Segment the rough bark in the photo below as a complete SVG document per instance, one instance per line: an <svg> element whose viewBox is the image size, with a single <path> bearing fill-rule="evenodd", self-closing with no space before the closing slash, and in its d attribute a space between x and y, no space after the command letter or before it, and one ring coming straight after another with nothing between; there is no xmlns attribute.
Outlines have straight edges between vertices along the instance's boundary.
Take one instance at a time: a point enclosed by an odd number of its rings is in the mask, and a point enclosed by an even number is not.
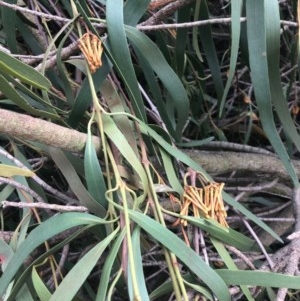
<svg viewBox="0 0 300 301"><path fill-rule="evenodd" d="M83 152L87 138L87 135L72 129L64 127L42 119L32 117L28 115L17 113L4 109L0 109L0 134L6 134L13 138L35 141L48 145L56 147L73 152ZM93 137L93 141L96 149L98 152L100 149L100 141L98 137Z"/></svg>
<svg viewBox="0 0 300 301"><path fill-rule="evenodd" d="M69 128L58 125L48 121L3 109L0 109L0 134L6 134L13 138L35 141L48 145L61 148L68 151L81 153L84 149L87 138L87 134ZM268 174L286 180L290 179L289 178L280 160L275 156L251 153L224 151L218 151L188 150L184 150L191 158L199 163L208 173L216 175L235 171L242 172L253 173L257 175ZM100 152L100 141L99 137L93 136L93 141L97 152ZM295 160L293 162L298 176L300 177L300 162Z"/></svg>

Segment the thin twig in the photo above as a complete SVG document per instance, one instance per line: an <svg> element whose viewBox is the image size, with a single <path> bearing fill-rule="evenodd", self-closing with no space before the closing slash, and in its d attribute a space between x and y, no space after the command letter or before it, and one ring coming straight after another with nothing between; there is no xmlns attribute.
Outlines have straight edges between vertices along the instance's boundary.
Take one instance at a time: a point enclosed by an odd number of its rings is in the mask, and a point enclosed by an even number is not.
<svg viewBox="0 0 300 301"><path fill-rule="evenodd" d="M0 184L4 183L12 186L18 189L22 190L26 192L34 198L39 202L43 203L44 201L35 191L24 185L23 185L16 181L12 179L8 178L0 177Z"/></svg>
<svg viewBox="0 0 300 301"><path fill-rule="evenodd" d="M250 225L246 220L242 218L242 220L245 225L257 243L265 256L269 264L271 269L273 270L274 266L275 266L273 261L267 252L265 248L257 235Z"/></svg>
<svg viewBox="0 0 300 301"><path fill-rule="evenodd" d="M62 193L49 185L36 175L35 175L31 178L35 181L46 190L51 193L56 197L61 200L63 200L67 202L68 203L75 204L73 203L78 203L78 201ZM0 154L4 156L8 159L12 161L15 165L21 168L28 169L24 164L14 157L4 150L5 149L0 148Z"/></svg>
<svg viewBox="0 0 300 301"><path fill-rule="evenodd" d="M78 49L78 42L76 41L66 47L62 49L61 54L61 59L65 59L69 57L72 53ZM56 65L57 59L57 52L55 52L55 55L54 55L47 60L44 67L45 69L45 70L50 68ZM43 63L40 63L36 68L35 66L35 70L40 71L41 71L43 67Z"/></svg>
<svg viewBox="0 0 300 301"><path fill-rule="evenodd" d="M255 266L253 264L246 255L245 255L240 251L234 247L232 246L226 245L226 248L233 253L239 257L250 269L255 270L256 270Z"/></svg>
<svg viewBox="0 0 300 301"><path fill-rule="evenodd" d="M177 0L167 5L162 8L152 16L144 22L140 24L143 25L153 25L161 22L161 21L169 16L170 16L180 8L194 1L195 0Z"/></svg>
<svg viewBox="0 0 300 301"><path fill-rule="evenodd" d="M88 210L86 207L82 206L76 206L62 205L43 203L39 202L35 203L12 202L8 201L2 201L2 206L3 208L8 207L27 208L37 208L50 210L61 211L72 212L76 211L77 212L87 212Z"/></svg>
<svg viewBox="0 0 300 301"><path fill-rule="evenodd" d="M264 189L273 187L278 181L278 179L276 179L272 181L272 182L261 185L252 186L242 187L236 186L238 187L226 187L225 190L227 191L244 192L255 192L262 191Z"/></svg>
<svg viewBox="0 0 300 301"><path fill-rule="evenodd" d="M142 31L159 30L170 29L187 28L194 27L203 26L211 24L224 24L231 23L232 19L230 18L215 18L217 19L212 19L189 22L181 23L168 24L148 25L143 25L141 24L137 25L137 29L141 30ZM240 17L240 22L245 22L247 18L243 17L241 19Z"/></svg>
<svg viewBox="0 0 300 301"><path fill-rule="evenodd" d="M142 31L157 30L167 29L186 28L192 27L203 26L210 24L224 24L231 23L232 19L230 18L220 18L190 22L169 24L159 24L155 25L161 18L166 16L167 11L169 16L170 12L172 13L183 5L179 6L178 3L184 1L180 0L166 6L150 18L144 22L137 25L137 29ZM13 4L8 3L4 1L0 1L0 6L8 7L16 11L32 14L36 16L60 22L66 23L71 21L71 19L60 17L58 16L36 11L23 7ZM280 25L291 27L298 27L297 22L287 21L282 20ZM99 28L105 28L106 24L92 23L94 27ZM246 17L240 18L240 22L246 22ZM176 8L174 11L174 5L176 2ZM194 0L189 0L190 3ZM169 6L173 9L171 11Z"/></svg>
<svg viewBox="0 0 300 301"><path fill-rule="evenodd" d="M8 7L14 10L14 11L18 11L30 14L43 18L50 19L60 22L66 23L70 21L70 19L65 18L55 15L53 15L41 12L31 10L31 9L17 5L8 3L4 1L0 1L0 6L3 6Z"/></svg>

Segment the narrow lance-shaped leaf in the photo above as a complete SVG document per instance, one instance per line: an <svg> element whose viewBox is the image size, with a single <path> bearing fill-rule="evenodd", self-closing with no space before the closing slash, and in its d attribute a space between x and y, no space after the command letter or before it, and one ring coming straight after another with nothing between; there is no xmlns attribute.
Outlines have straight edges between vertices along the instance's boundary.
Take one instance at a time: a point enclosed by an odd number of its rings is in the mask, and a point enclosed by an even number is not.
<svg viewBox="0 0 300 301"><path fill-rule="evenodd" d="M138 0L140 1L132 0L127 0L124 5L124 23L128 25L135 26L136 26L138 22L144 14L151 0Z"/></svg>
<svg viewBox="0 0 300 301"><path fill-rule="evenodd" d="M0 74L0 82L1 92L8 98L18 106L26 111L31 114L32 114L49 118L57 119L57 115L41 110L37 109L31 106L27 101L15 88L11 86L9 82L4 76Z"/></svg>
<svg viewBox="0 0 300 301"><path fill-rule="evenodd" d="M205 263L197 253L185 244L179 237L169 230L160 224L149 217L145 215L135 211L129 210L130 217L134 221L142 228L165 247L172 251L183 263L209 287L220 301L230 301L231 299L228 289L223 279L217 275L215 271L211 267Z"/></svg>
<svg viewBox="0 0 300 301"><path fill-rule="evenodd" d="M85 225L89 224L94 225L98 224L105 223L102 219L96 217L89 214L75 213L62 213L64 214L57 215L45 221L33 230L31 232L26 239L20 246L15 253L9 262L6 270L1 277L0 282L0 296L2 296L6 289L18 270L19 270L25 260L34 249L47 240L53 236L66 230L76 226Z"/></svg>
<svg viewBox="0 0 300 301"><path fill-rule="evenodd" d="M280 273L257 271L236 271L220 269L216 271L224 280L228 285L240 285L259 286L263 286L280 288L282 287L300 290L300 276L285 275Z"/></svg>
<svg viewBox="0 0 300 301"><path fill-rule="evenodd" d="M17 78L23 82L32 86L35 87L46 90L49 90L51 86L51 82L41 74L33 68L7 54L0 50L0 73L5 73Z"/></svg>
<svg viewBox="0 0 300 301"><path fill-rule="evenodd" d="M247 0L246 4L247 22L247 29L248 45L252 45L249 48L249 60L251 71L251 78L253 83L256 100L260 115L260 119L264 130L275 151L278 155L291 178L295 186L299 185L298 178L285 148L278 134L274 121L274 117L272 109L269 76L268 68L266 36L265 9L265 0Z"/></svg>
<svg viewBox="0 0 300 301"><path fill-rule="evenodd" d="M174 71L167 62L161 52L155 44L145 35L134 28L126 25L126 32L131 42L139 51L143 55L145 60L147 61L159 78L168 92L176 112L174 116L170 116L170 120L176 124L175 130L177 139L180 140L182 130L186 122L188 116L189 104L189 100L185 89L182 83Z"/></svg>
<svg viewBox="0 0 300 301"><path fill-rule="evenodd" d="M90 121L88 125L87 141L84 156L84 165L86 181L89 193L93 196L94 199L98 202L105 208L107 208L107 201L105 197L106 190L107 190L102 171L96 153L92 138L91 129L91 125L92 121Z"/></svg>
<svg viewBox="0 0 300 301"><path fill-rule="evenodd" d="M3 164L0 164L0 176L3 177L11 177L16 176L18 175L27 177L31 177L35 175L31 170L22 168L15 166Z"/></svg>
<svg viewBox="0 0 300 301"><path fill-rule="evenodd" d="M231 29L231 44L230 63L227 82L224 91L220 105L219 112L219 116L221 116L223 112L225 101L232 83L233 77L234 77L238 54L239 48L241 25L240 18L241 16L242 0L231 1L231 16L232 20Z"/></svg>
<svg viewBox="0 0 300 301"><path fill-rule="evenodd" d="M145 110L141 94L139 90L138 83L131 58L127 41L125 33L123 15L123 0L107 0L106 4L107 22L107 26L110 49L115 63L117 65L117 69L124 82L127 91L130 98L137 117L144 121L146 120Z"/></svg>
<svg viewBox="0 0 300 301"><path fill-rule="evenodd" d="M280 38L281 34L279 4L277 0L270 0L265 2L266 8L265 13L267 52L268 67L270 84L270 91L273 102L275 106L276 112L280 120L286 135L288 135L300 152L300 137L293 121L289 110L288 103L284 95L281 83L281 72L279 64L280 60Z"/></svg>
<svg viewBox="0 0 300 301"><path fill-rule="evenodd" d="M89 275L92 270L97 263L100 257L106 248L112 240L116 235L119 229L117 229L99 243L81 258L66 276L57 288L49 300L50 301L61 301L72 300L81 287L84 282Z"/></svg>

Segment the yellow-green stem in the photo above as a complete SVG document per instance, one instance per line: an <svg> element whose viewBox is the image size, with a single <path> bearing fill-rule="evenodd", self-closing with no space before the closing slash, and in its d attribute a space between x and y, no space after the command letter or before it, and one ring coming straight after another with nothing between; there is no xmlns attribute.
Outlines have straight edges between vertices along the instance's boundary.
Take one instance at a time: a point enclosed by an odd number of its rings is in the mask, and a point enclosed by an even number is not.
<svg viewBox="0 0 300 301"><path fill-rule="evenodd" d="M92 98L93 104L93 108L96 115L96 118L98 129L100 133L101 144L103 149L103 153L104 159L105 169L107 177L107 181L108 191L112 190L112 185L111 181L109 165L108 150L109 146L107 143L105 136L102 117L104 110L100 104L98 100L98 99L91 74L87 62L86 64L86 68L87 76L89 83L91 91ZM111 206L109 206L109 214L114 215L114 208Z"/></svg>
<svg viewBox="0 0 300 301"><path fill-rule="evenodd" d="M131 223L128 212L128 208L126 192L126 184L122 181L121 180L120 187L121 195L123 204L124 212L124 216L126 231L127 244L128 246L127 250L128 252L129 266L131 274L132 284L133 288L134 300L138 301L142 301L140 296L136 273L135 268L135 263L132 245L132 240L131 236L130 223Z"/></svg>
<svg viewBox="0 0 300 301"><path fill-rule="evenodd" d="M110 301L115 287L116 285L116 284L121 276L123 272L122 269L119 269L119 270L109 289L109 291L108 291L106 300L109 301Z"/></svg>
<svg viewBox="0 0 300 301"><path fill-rule="evenodd" d="M175 296L176 296L176 300L181 301L183 297L183 301L188 301L188 298L184 283L183 283L182 279L178 265L176 256L171 252L164 248L164 252L167 263L169 270L171 279L173 284ZM157 220L164 226L165 226L165 222L164 220L162 211L156 194L148 164L145 164L145 168L147 176L149 180L149 190L152 195L152 199L154 200L156 210L154 210L154 215Z"/></svg>

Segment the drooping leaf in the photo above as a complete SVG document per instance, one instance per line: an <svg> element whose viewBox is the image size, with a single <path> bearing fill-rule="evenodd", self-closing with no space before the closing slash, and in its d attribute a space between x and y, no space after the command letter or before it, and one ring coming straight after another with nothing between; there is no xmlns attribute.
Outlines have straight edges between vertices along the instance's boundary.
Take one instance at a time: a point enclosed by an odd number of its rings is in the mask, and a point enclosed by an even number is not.
<svg viewBox="0 0 300 301"><path fill-rule="evenodd" d="M271 87L270 84L268 60L267 58L268 54L266 33L267 35L266 22L266 11L265 1L258 0L246 1L247 23L247 30L248 44L252 46L249 49L249 61L251 70L251 74L256 100L260 114L260 120L264 130L275 151L278 155L291 178L295 186L299 185L298 177L287 153L286 149L279 136L274 121L274 117L272 109L272 95L270 91ZM259 32L262 34L257 34Z"/></svg>
<svg viewBox="0 0 300 301"><path fill-rule="evenodd" d="M133 220L142 228L154 238L164 246L170 250L196 275L212 290L219 300L224 301L230 301L231 299L228 289L224 282L224 279L218 277L215 271L203 261L201 257L193 250L184 243L179 237L169 230L154 220L141 213L129 210L129 214L132 220Z"/></svg>
<svg viewBox="0 0 300 301"><path fill-rule="evenodd" d="M136 26L138 22L141 18L145 12L151 0L143 0L137 1L133 0L129 0L125 2L124 7L124 24L132 26Z"/></svg>
<svg viewBox="0 0 300 301"><path fill-rule="evenodd" d="M273 287L280 288L282 287L294 289L300 289L300 276L294 276L277 273L272 272L254 271L245 270L245 271L240 270L238 271L220 269L216 271L224 280L228 285L243 285L256 286Z"/></svg>
<svg viewBox="0 0 300 301"><path fill-rule="evenodd" d="M15 166L3 164L0 164L0 176L3 177L11 177L16 176L18 175L27 177L31 177L35 175L32 171L28 169L22 168Z"/></svg>
<svg viewBox="0 0 300 301"><path fill-rule="evenodd" d="M36 70L30 66L16 59L2 51L0 51L0 73L5 73L17 78L21 81L34 87L39 88L45 90L49 90L52 85L50 81Z"/></svg>
<svg viewBox="0 0 300 301"><path fill-rule="evenodd" d="M93 142L92 138L91 129L91 121L88 126L88 131L87 135L88 135L85 149L84 158L84 164L85 174L87 185L88 190L95 200L96 200L105 208L107 208L107 201L105 195L107 190L102 171L97 156Z"/></svg>
<svg viewBox="0 0 300 301"><path fill-rule="evenodd" d="M80 179L71 163L60 149L52 147L48 148L50 154L57 165L57 166L61 171L65 177L69 184L71 189L78 198L82 205L87 207L91 212L95 213L99 216L104 217L106 214L106 210L101 204L102 200L95 200L92 196L87 190Z"/></svg>
<svg viewBox="0 0 300 301"><path fill-rule="evenodd" d="M51 294L39 275L36 269L36 267L33 267L32 272L32 282L36 292L38 296L41 301L49 301Z"/></svg>
<svg viewBox="0 0 300 301"><path fill-rule="evenodd" d="M0 283L0 296L2 296L4 292L15 275L22 265L24 261L34 249L47 240L53 236L73 227L87 224L94 225L105 222L101 219L95 216L89 214L75 213L64 213L59 215L54 216L45 221L33 230L30 233L24 242L20 246L12 257L7 266L5 273L1 276Z"/></svg>
<svg viewBox="0 0 300 301"><path fill-rule="evenodd" d="M139 90L137 78L134 70L129 49L128 43L126 37L124 25L123 6L123 0L107 0L106 7L107 26L111 55L113 56L114 62L117 66L117 70L118 70L123 80L130 99L131 99L132 103L136 116L142 120L146 121L146 116L143 101L141 94Z"/></svg>
<svg viewBox="0 0 300 301"><path fill-rule="evenodd" d="M189 102L187 94L182 83L174 71L166 61L158 47L145 35L136 29L130 26L126 26L126 32L132 44L137 48L139 52L153 69L153 70L157 75L170 95L170 99L168 101L172 103L174 110L173 116L169 116L171 124L173 125L176 135L177 140L181 139L182 130L186 122L188 115L189 106ZM163 109L168 112L167 108Z"/></svg>
<svg viewBox="0 0 300 301"><path fill-rule="evenodd" d="M50 301L59 301L72 300L75 295L79 290L86 279L89 275L94 266L96 265L99 259L106 248L115 236L119 229L117 229L95 246L81 258L66 276L57 288L49 300Z"/></svg>

